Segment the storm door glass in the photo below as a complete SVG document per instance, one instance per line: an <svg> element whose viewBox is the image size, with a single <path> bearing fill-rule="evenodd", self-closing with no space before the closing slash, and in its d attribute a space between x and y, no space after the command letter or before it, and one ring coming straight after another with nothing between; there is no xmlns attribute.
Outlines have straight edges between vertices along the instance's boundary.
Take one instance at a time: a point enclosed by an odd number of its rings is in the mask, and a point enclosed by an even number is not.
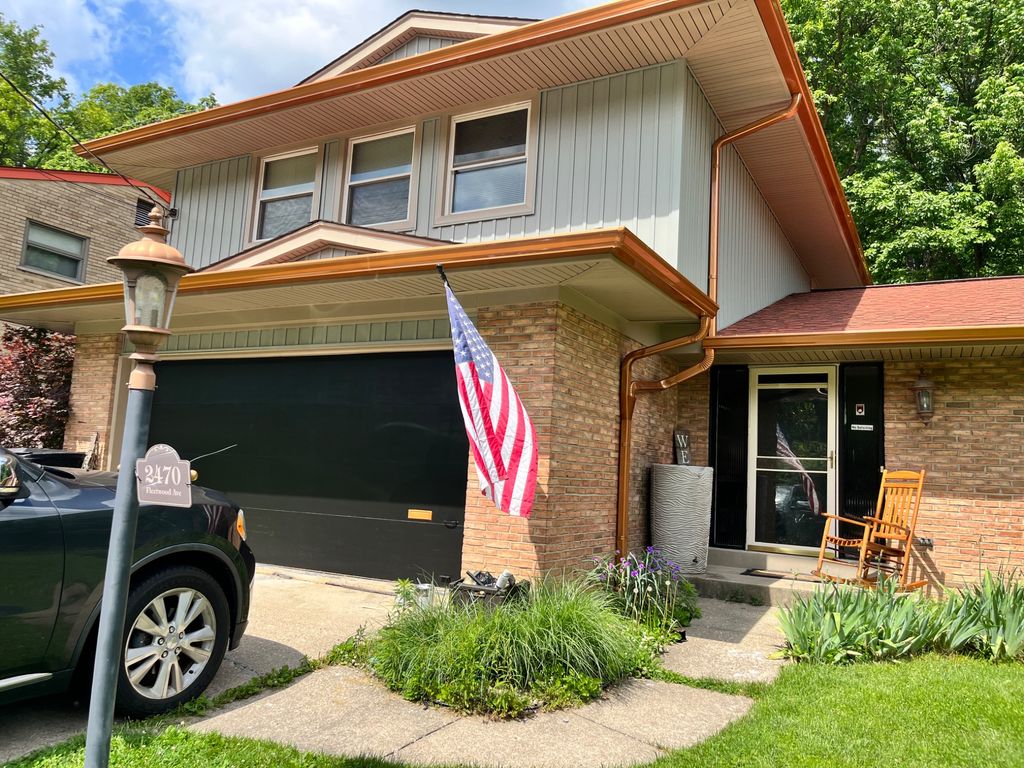
<svg viewBox="0 0 1024 768"><path fill-rule="evenodd" d="M834 424L835 420L835 370L828 368L780 372L771 369L751 370L751 474L748 510L753 517L748 523L749 545L787 549L818 548L827 519L822 516L831 509L835 482Z"/></svg>

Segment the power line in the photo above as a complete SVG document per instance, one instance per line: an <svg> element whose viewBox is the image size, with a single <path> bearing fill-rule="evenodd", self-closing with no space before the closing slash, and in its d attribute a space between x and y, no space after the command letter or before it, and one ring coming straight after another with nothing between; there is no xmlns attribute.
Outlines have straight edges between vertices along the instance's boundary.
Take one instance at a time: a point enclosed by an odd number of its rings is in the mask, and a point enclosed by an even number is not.
<svg viewBox="0 0 1024 768"><path fill-rule="evenodd" d="M74 185L82 188L106 200L117 203L137 208L137 203L134 204L129 200L105 193L98 189L96 185L61 177L56 172L37 166L31 166L29 169L42 173L57 181Z"/></svg>
<svg viewBox="0 0 1024 768"><path fill-rule="evenodd" d="M113 168L105 161L90 150L67 129L56 121L43 106L39 104L36 100L21 90L1 69L0 76L17 94L37 111L60 132L66 135L72 142L83 150L98 163L112 173L118 176L130 186L134 188L156 205L166 211L170 211L169 206L149 193L149 191L136 185L131 179Z"/></svg>

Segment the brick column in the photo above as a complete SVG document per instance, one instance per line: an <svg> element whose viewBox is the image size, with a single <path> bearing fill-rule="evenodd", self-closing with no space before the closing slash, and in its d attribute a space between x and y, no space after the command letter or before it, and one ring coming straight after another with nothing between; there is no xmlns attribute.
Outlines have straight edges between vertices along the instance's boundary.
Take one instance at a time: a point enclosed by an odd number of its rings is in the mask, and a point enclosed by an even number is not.
<svg viewBox="0 0 1024 768"><path fill-rule="evenodd" d="M91 447L94 434L99 434L99 448L94 466L102 467L109 450L111 416L115 398L117 366L123 343L121 333L96 335L81 335L77 337L70 395L70 415L65 432L64 449L86 451Z"/></svg>
<svg viewBox="0 0 1024 768"><path fill-rule="evenodd" d="M462 569L482 568L495 572L507 567L520 576L535 577L542 572L587 568L590 556L608 554L614 549L617 472L619 363L624 353L637 345L620 333L565 305L552 302L478 310L476 325L501 362L528 409L537 431L540 454L537 495L530 521L507 517L480 495L474 468L470 462ZM676 419L676 394L669 392L641 397L634 419L634 447L631 492L630 539L633 548L647 544L646 469L651 462L671 459L671 435ZM662 377L677 370L670 360L648 360L637 366L637 375L644 378Z"/></svg>
<svg viewBox="0 0 1024 768"><path fill-rule="evenodd" d="M885 363L885 464L890 469L925 469L927 473L916 535L935 539L934 551L918 550L915 570L934 585L977 581L983 570L1024 570L1024 360L1013 358ZM935 383L935 415L929 426L919 420L911 387L923 366L927 377Z"/></svg>

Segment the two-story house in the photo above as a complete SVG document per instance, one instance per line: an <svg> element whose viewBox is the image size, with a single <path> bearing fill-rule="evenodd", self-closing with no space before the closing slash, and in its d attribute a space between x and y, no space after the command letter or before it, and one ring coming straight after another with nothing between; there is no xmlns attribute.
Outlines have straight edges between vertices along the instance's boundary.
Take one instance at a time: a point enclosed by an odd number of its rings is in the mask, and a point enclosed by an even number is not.
<svg viewBox="0 0 1024 768"><path fill-rule="evenodd" d="M92 141L88 147L116 168L173 191L171 241L200 272L182 280L171 339L159 365L151 436L192 457L235 445L196 464L204 482L232 494L248 509L253 547L262 561L374 576L456 575L465 568L511 569L520 574L582 566L588 556L647 543L645 477L650 464L671 461L673 429L689 429L695 461L715 467L711 563L720 566L807 570L825 521L808 509L862 512L872 503L882 464L930 470L920 536L935 540L917 562L932 581L975 579L980 567L1023 566L1024 278L871 288L856 232L800 63L776 0L622 0L542 21L410 12L292 88ZM478 492L456 397L447 316L437 264L443 264L454 288L521 395L537 430L540 453L537 499L531 519L502 516ZM115 465L127 372L119 284L0 299L0 318L73 329L79 338L68 447L100 430L108 466ZM935 384L931 424L919 419L910 388L922 367ZM796 474L778 461L782 443L798 445L804 470Z"/></svg>
<svg viewBox="0 0 1024 768"><path fill-rule="evenodd" d="M136 189L124 180L111 174L12 167L0 167L0 294L20 293L88 283L105 283L120 279L119 271L106 262L106 256L137 235L133 228L145 222L154 202L141 196L140 189L169 204L171 198L168 192L139 181Z"/></svg>

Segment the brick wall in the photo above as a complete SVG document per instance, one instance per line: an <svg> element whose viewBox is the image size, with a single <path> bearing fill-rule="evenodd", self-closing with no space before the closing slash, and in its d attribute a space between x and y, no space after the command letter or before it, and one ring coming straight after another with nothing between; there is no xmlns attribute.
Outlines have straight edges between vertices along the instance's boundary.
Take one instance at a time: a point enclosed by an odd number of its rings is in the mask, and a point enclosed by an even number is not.
<svg viewBox="0 0 1024 768"><path fill-rule="evenodd" d="M138 239L138 232L134 228L135 205L139 195L135 189L113 185L86 185L55 181L0 179L0 294L68 287L69 281L20 269L28 219L87 238L87 261L84 278L86 283L117 282L121 280L120 272L104 261L127 243Z"/></svg>
<svg viewBox="0 0 1024 768"><path fill-rule="evenodd" d="M462 569L482 568L496 572L507 567L519 575L536 576L538 572L572 570L587 566L591 556L609 553L614 547L618 450L618 384L620 359L636 344L616 331L562 304L545 303L478 309L476 325L500 361L527 407L537 431L540 452L537 495L530 521L508 517L480 495L475 470L470 459ZM631 488L630 543L633 548L647 544L646 467L654 461L671 460L671 435L676 413L675 390L655 395L642 395L635 413ZM636 366L638 378L660 378L677 370L669 360L648 360Z"/></svg>
<svg viewBox="0 0 1024 768"><path fill-rule="evenodd" d="M111 413L117 385L116 377L118 360L122 347L122 335L118 334L83 335L77 336L70 399L70 414L65 432L64 447L70 450L88 451L92 445L93 435L99 433L99 447L94 466L102 468L109 451Z"/></svg>
<svg viewBox="0 0 1024 768"><path fill-rule="evenodd" d="M677 416L679 426L690 431L691 461L696 466L707 466L709 458L710 400L710 373L704 373L677 386L678 407Z"/></svg>
<svg viewBox="0 0 1024 768"><path fill-rule="evenodd" d="M927 427L917 416L911 387L923 364L885 363L886 466L895 469L925 469L927 473L917 536L935 538L935 550L921 552L915 566L930 582L952 584L977 580L982 569L1024 569L1024 359L997 358L923 363L926 376L935 383L935 416Z"/></svg>

